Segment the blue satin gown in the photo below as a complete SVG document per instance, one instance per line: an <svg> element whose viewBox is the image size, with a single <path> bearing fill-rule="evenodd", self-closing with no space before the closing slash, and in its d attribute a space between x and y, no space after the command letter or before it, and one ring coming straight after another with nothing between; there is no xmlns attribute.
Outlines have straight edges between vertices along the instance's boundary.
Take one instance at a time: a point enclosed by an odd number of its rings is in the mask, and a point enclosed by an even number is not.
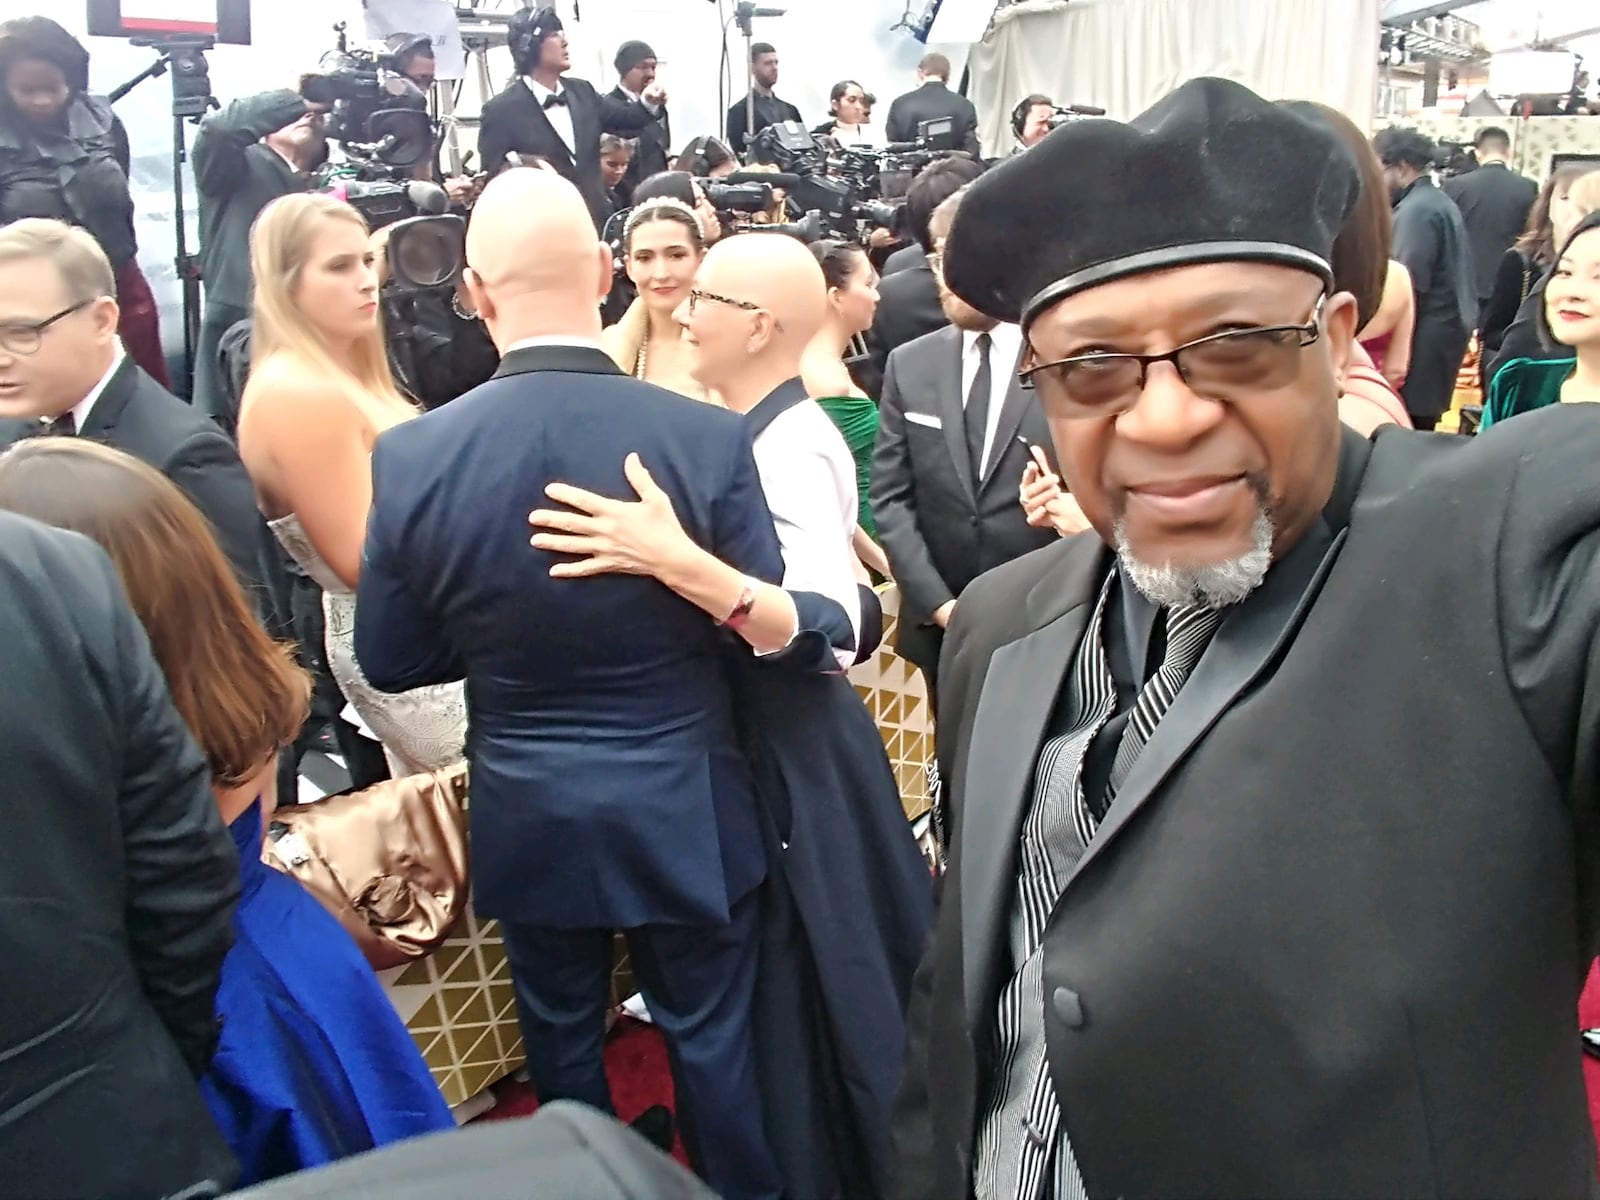
<svg viewBox="0 0 1600 1200"><path fill-rule="evenodd" d="M216 1010L223 1023L219 1049L201 1085L207 1104L241 1166L241 1187L455 1125L420 1053L367 962L339 924L299 883L261 862L262 826L259 802L237 818L230 827L239 852L243 889L234 923L235 943L224 963Z"/></svg>

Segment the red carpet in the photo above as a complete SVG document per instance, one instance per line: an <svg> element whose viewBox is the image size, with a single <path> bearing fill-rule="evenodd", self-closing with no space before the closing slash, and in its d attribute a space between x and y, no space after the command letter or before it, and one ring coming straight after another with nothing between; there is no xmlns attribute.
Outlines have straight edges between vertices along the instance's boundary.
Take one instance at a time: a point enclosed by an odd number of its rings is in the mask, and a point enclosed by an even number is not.
<svg viewBox="0 0 1600 1200"><path fill-rule="evenodd" d="M1578 1009L1578 1025L1580 1029L1600 1028L1600 963L1591 964L1591 970L1580 998ZM1600 1141L1600 1060L1588 1053L1582 1053L1582 1059L1591 1121L1597 1133L1597 1141Z"/></svg>
<svg viewBox="0 0 1600 1200"><path fill-rule="evenodd" d="M675 1106L672 1080L664 1040L656 1027L622 1016L608 1036L605 1052L606 1073L619 1118L625 1122L635 1119L648 1108L657 1105ZM494 1088L498 1104L479 1119L486 1121L502 1120L530 1115L538 1109L538 1101L530 1085L508 1078ZM674 1157L688 1165L680 1139L676 1139L673 1151Z"/></svg>

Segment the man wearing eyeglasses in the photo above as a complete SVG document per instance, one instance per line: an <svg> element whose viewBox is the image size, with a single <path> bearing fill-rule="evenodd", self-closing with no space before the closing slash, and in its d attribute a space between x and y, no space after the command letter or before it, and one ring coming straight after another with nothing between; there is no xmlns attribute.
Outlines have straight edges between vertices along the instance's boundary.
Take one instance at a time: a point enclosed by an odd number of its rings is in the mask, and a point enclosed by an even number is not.
<svg viewBox="0 0 1600 1200"><path fill-rule="evenodd" d="M908 1068L898 1107L894 1196L1003 1200L1594 1196L1596 1169L1573 1012L1600 930L1600 753L1600 494L1592 480L1600 410L1558 405L1471 440L1386 427L1368 441L1340 426L1337 402L1357 323L1355 297L1333 291L1328 255L1360 191L1356 164L1323 127L1225 80L1197 79L1130 122L1073 123L971 186L943 251L944 280L968 304L1024 329L1024 373L1051 428L1063 479L1094 529L983 575L962 593L944 645L938 747L951 844L937 927L911 1001Z"/></svg>
<svg viewBox="0 0 1600 1200"><path fill-rule="evenodd" d="M230 440L207 416L166 391L128 358L118 338L114 276L99 243L83 231L54 220L28 219L0 228L0 447L31 436L82 436L127 452L161 471L189 496L211 524L243 583L254 589L260 582L261 521L250 481Z"/></svg>

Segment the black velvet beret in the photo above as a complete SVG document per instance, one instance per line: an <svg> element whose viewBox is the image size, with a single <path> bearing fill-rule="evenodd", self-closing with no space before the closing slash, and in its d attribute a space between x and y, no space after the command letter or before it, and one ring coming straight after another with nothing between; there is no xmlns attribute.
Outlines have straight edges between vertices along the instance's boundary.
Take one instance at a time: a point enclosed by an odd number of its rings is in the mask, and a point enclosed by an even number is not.
<svg viewBox="0 0 1600 1200"><path fill-rule="evenodd" d="M1360 193L1357 166L1331 131L1230 81L1205 77L1187 82L1129 123L1098 119L1068 122L1030 149L983 174L964 195L946 243L942 267L952 292L992 318L1026 324L1065 296L1123 277L1194 263L1241 260L1275 262L1303 268L1331 283L1330 248Z"/></svg>

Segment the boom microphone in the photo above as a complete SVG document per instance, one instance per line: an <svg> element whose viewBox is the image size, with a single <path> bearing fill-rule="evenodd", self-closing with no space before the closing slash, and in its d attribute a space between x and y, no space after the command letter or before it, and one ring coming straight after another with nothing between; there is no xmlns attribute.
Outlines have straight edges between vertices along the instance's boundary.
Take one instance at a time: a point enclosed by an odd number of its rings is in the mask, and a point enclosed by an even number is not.
<svg viewBox="0 0 1600 1200"><path fill-rule="evenodd" d="M759 171L734 171L719 181L731 184L766 184L772 187L795 189L801 185L801 177L793 174Z"/></svg>

